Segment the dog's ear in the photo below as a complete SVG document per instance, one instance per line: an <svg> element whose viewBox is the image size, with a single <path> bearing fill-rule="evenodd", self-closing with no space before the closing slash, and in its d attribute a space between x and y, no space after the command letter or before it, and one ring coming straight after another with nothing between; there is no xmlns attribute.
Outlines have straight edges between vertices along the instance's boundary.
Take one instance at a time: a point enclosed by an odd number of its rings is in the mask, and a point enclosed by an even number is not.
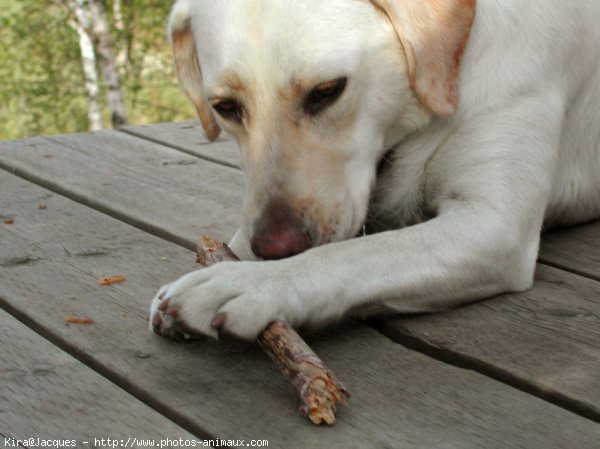
<svg viewBox="0 0 600 449"><path fill-rule="evenodd" d="M195 42L192 30L189 6L189 0L178 0L174 5L170 17L168 27L168 33L173 52L175 67L179 83L195 107L200 120L208 139L213 142L218 136L221 130L216 122L211 108L204 94L202 76L198 59Z"/></svg>
<svg viewBox="0 0 600 449"><path fill-rule="evenodd" d="M370 0L387 14L403 46L408 65L408 72L412 88L423 104L435 113L442 116L448 116L456 111L458 102L458 81L460 62L467 42L475 15L476 0Z"/></svg>

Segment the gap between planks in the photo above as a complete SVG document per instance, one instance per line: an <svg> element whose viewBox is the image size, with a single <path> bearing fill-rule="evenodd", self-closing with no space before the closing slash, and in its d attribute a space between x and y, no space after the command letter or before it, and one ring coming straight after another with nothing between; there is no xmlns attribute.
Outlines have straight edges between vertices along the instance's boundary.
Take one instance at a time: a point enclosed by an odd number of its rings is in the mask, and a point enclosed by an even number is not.
<svg viewBox="0 0 600 449"><path fill-rule="evenodd" d="M155 225L110 208L99 202L85 195L63 187L56 183L16 167L12 167L4 163L0 158L0 168L12 174L39 186L47 189L62 196L70 199L78 203L91 208L111 217L130 225L140 230L160 238L192 251L195 251L197 243Z"/></svg>
<svg viewBox="0 0 600 449"><path fill-rule="evenodd" d="M501 382L526 393L533 395L562 408L596 422L600 422L600 411L597 410L559 393L547 391L500 368L477 359L456 352L448 348L440 349L420 339L389 326L371 323L370 325L391 340L411 350L421 353L445 363L474 371ZM142 231L192 251L196 250L196 241L184 238L167 230L108 207L84 194L80 194L18 167L13 167L0 160L0 167L6 171L97 211L130 225ZM96 364L84 354L79 354L75 351L73 355L102 374L109 373L105 368ZM52 341L53 336L39 328L35 330L69 353L67 342ZM180 149L172 145L157 141L160 146L195 156L199 159L206 159L201 156ZM142 393L137 392L137 396L162 413L161 407L150 398L146 402ZM598 281L594 277L561 267L556 267L575 275ZM18 311L6 310L12 315L29 325L36 326L24 317L19 318ZM204 432L200 429L191 429L192 423L175 421L180 425L193 432ZM123 131L136 139L157 142L151 139L132 133ZM236 169L221 161L216 164ZM125 380L117 378L120 387ZM110 373L110 378L114 379L114 373ZM64 142L57 142L65 146Z"/></svg>
<svg viewBox="0 0 600 449"><path fill-rule="evenodd" d="M388 325L384 320L376 319L368 319L363 322L390 339L406 348L420 353L442 362L459 368L473 371L491 378L526 393L530 394L592 421L600 423L600 411L570 397L555 391L549 391L501 368L490 364L484 361L458 352L448 348L441 349L421 339L405 333L393 326Z"/></svg>
<svg viewBox="0 0 600 449"><path fill-rule="evenodd" d="M217 436L200 427L190 419L178 412L176 408L167 406L142 389L137 387L131 380L108 367L58 334L40 324L35 320L13 306L4 298L0 295L0 308L11 316L54 345L79 361L146 405L185 430L202 439L209 440L217 440Z"/></svg>
<svg viewBox="0 0 600 449"><path fill-rule="evenodd" d="M550 261L542 257L538 258L538 263L544 265L552 267L575 275L586 278L596 281L600 282L600 276L595 275L591 273L587 273L577 269L568 267L562 264Z"/></svg>
<svg viewBox="0 0 600 449"><path fill-rule="evenodd" d="M2 310L0 314L0 332L3 342L0 351L4 363L0 373L3 384L0 394L4 431L10 431L11 435L0 434L4 439L12 439L12 447L27 447L18 441L32 437L34 432L47 438L63 438L66 423L70 431L69 439L75 439L78 448L87 446L86 442L104 435L110 435L116 438L126 438L134 432L144 431L145 436L154 440L184 437L188 440L194 436L164 416L131 396L92 369L53 344L10 314Z"/></svg>
<svg viewBox="0 0 600 449"><path fill-rule="evenodd" d="M242 169L238 166L223 159L211 157L205 154L200 154L187 148L183 145L179 145L173 142L164 140L156 137L150 136L141 131L137 131L137 127L118 128L117 131L127 134L135 138L151 142L194 157L224 166L240 170ZM547 259L542 255L540 255L537 262L540 264L550 266L573 274L591 279L600 282L600 276L557 263ZM213 143L208 142L199 142L196 144L203 146L208 146ZM173 240L168 240L175 243ZM185 125L189 127L190 125ZM146 230L141 228L139 229Z"/></svg>
<svg viewBox="0 0 600 449"><path fill-rule="evenodd" d="M151 283L169 278L190 263L187 251L57 195L49 198L48 212L39 212L34 207L39 198L47 196L36 185L4 173L3 185L15 184L16 189L6 196L2 206L19 212L23 226L2 228L8 238L5 253L9 260L26 253L40 258L31 267L12 267L0 289L4 298L44 327L51 329L158 397L169 405L176 404L200 426L213 433L235 436L241 427L253 432L262 426L263 435L287 440L287 447L303 445L340 447L339 438L345 439L346 447L384 447L395 441L405 441L412 448L418 440L425 446L436 447L430 442L464 441L461 447L530 447L569 446L566 442L580 441L579 447L594 447L592 435L598 434L600 428L585 419L477 373L460 370L404 348L365 326L354 326L347 331L314 340L315 347L352 386L357 403L365 406L347 408L338 428L320 430L298 423L296 412L287 404L291 397L288 384L271 372L267 359L256 349L233 352L209 343L185 347L141 332L138 327L147 311L146 297L154 293ZM75 298L79 312L97 317L98 326L80 327L61 326L63 313L71 309ZM134 274L137 281L119 285L107 290L97 284L97 278L105 272L107 266L114 272ZM146 263L157 256L168 254L170 261L164 265ZM114 307L126 306L137 315L119 313ZM86 256L92 248L102 251L100 258ZM398 373L403 373L414 381L401 382ZM135 357L140 349L151 357ZM70 251L63 252L62 243L68 243ZM254 407L258 399L263 407ZM560 430L561 423L569 428Z"/></svg>

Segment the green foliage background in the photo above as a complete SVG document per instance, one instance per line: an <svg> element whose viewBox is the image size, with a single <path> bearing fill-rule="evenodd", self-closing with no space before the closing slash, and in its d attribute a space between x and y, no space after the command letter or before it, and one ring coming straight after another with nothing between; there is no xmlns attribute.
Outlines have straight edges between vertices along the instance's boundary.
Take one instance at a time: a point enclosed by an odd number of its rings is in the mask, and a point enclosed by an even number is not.
<svg viewBox="0 0 600 449"><path fill-rule="evenodd" d="M0 0L0 141L38 135L84 131L88 129L86 96L77 35L69 26L67 11L50 0ZM124 0L125 30L120 34L113 30L114 43L124 43L129 48L129 60L121 73L130 124L141 124L192 118L194 113L177 86L165 32L166 19L173 0ZM107 13L111 14L111 1L106 1ZM110 123L107 115L104 121L107 128Z"/></svg>

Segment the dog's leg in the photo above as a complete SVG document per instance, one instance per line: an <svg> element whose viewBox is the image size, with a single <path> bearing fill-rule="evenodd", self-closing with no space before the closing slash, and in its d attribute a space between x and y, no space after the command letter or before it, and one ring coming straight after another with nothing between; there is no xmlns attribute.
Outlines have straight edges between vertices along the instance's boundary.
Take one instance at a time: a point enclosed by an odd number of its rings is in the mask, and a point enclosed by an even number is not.
<svg viewBox="0 0 600 449"><path fill-rule="evenodd" d="M208 335L216 335L216 328L245 339L252 339L274 319L285 319L293 325L321 325L352 311L360 313L433 311L507 291L527 289L532 283L541 229L557 157L563 108L560 95L545 94L515 101L508 109L483 114L462 123L437 152L427 167L426 194L428 206L437 216L424 223L400 230L387 232L315 248L292 258L279 261L224 263L184 276L164 290L158 307L173 312L169 314L180 326Z"/></svg>
<svg viewBox="0 0 600 449"><path fill-rule="evenodd" d="M374 268L363 275L355 267L347 265L343 278L363 280L353 285L349 308L364 314L389 311L406 312L435 310L509 291L519 291L530 287L533 279L541 229L556 167L564 108L562 97L549 88L543 95L534 95L518 100L509 108L488 113L462 123L428 164L425 190L429 212L436 214L434 219L412 227L375 235L368 239L340 244L338 254L349 260L358 258Z"/></svg>

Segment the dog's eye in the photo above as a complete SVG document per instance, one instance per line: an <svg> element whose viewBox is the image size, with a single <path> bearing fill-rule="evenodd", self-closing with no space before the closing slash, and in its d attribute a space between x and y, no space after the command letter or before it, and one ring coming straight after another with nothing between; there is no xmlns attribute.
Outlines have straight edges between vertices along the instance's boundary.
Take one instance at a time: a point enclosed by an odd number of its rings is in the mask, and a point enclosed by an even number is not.
<svg viewBox="0 0 600 449"><path fill-rule="evenodd" d="M340 78L335 80L330 81L317 85L307 96L304 103L304 108L307 113L311 115L315 115L334 103L342 95L347 83L347 78Z"/></svg>
<svg viewBox="0 0 600 449"><path fill-rule="evenodd" d="M241 122L242 116L242 109L240 105L236 101L232 100L223 100L212 104L213 109L223 118L229 120L233 120Z"/></svg>

